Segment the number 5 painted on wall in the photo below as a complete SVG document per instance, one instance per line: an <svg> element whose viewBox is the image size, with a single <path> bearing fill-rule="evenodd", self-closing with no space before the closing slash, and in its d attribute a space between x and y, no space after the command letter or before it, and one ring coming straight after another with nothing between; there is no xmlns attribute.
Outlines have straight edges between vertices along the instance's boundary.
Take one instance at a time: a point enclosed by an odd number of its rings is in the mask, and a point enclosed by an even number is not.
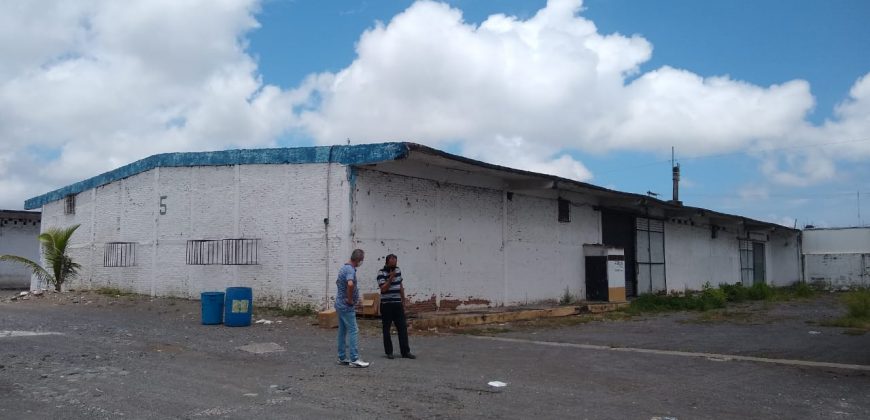
<svg viewBox="0 0 870 420"><path fill-rule="evenodd" d="M167 206L164 202L164 200L168 197L164 195L165 196L160 196L159 207L159 214L161 215L165 215L167 210Z"/></svg>

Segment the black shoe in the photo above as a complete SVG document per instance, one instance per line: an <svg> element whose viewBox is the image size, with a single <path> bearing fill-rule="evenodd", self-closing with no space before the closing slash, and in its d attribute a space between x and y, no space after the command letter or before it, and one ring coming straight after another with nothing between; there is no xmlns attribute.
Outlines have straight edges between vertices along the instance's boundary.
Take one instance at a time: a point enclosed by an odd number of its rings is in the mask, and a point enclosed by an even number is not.
<svg viewBox="0 0 870 420"><path fill-rule="evenodd" d="M386 354L386 358L390 359L394 359L394 358L393 354Z"/></svg>
<svg viewBox="0 0 870 420"><path fill-rule="evenodd" d="M402 354L402 358L412 359L416 359L416 356L410 353L408 353L403 355Z"/></svg>

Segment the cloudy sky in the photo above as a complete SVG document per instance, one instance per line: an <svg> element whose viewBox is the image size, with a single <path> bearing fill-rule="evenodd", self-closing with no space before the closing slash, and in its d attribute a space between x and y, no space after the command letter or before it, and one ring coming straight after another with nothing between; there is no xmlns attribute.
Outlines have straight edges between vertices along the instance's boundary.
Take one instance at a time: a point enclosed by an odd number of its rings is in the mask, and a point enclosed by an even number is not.
<svg viewBox="0 0 870 420"><path fill-rule="evenodd" d="M633 1L628 0L358 1L272 0L10 1L0 3L0 208L21 209L24 200L156 153L301 145L413 141L485 161L558 175L635 193L657 192L670 199L670 156L672 146L685 175L680 198L689 204L790 225L851 226L870 222L870 25L870 2L859 0L697 2L693 0Z"/></svg>

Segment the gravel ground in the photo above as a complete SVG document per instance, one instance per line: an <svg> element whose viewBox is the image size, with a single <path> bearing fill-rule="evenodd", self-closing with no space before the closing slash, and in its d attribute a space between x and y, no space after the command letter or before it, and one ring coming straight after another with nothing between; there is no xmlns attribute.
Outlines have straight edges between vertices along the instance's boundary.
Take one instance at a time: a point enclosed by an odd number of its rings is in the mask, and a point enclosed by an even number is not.
<svg viewBox="0 0 870 420"><path fill-rule="evenodd" d="M548 342L704 352L870 365L870 335L845 335L843 329L818 326L819 322L843 314L836 297L768 304L743 305L708 314L686 313L589 322L581 317L464 330L415 332L410 341L417 360L383 358L377 320L362 320L361 355L374 363L369 369L352 369L335 364L335 331L313 327L314 317L268 318L275 322L238 328L200 325L199 302L134 296L107 296L86 292L51 293L25 300L9 301L16 292L0 293L0 419L168 418L580 418L601 419L704 418L870 418L870 370L750 362L685 355L622 352L538 343ZM260 354L240 350L243 345L256 350L279 350ZM497 379L508 385L499 389L486 384ZM494 341L502 337L520 341Z"/></svg>

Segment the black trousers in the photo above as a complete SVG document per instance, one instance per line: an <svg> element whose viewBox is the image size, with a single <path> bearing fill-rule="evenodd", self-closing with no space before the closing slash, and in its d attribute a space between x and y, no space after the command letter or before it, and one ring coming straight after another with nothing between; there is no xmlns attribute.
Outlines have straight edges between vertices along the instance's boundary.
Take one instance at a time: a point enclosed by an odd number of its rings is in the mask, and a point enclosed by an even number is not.
<svg viewBox="0 0 870 420"><path fill-rule="evenodd" d="M390 331L391 331L391 324L395 324L397 330L401 355L405 355L410 354L410 350L408 342L407 325L404 309L402 303L381 303L380 308L383 330L383 339L385 354L389 355L393 354L393 348Z"/></svg>

